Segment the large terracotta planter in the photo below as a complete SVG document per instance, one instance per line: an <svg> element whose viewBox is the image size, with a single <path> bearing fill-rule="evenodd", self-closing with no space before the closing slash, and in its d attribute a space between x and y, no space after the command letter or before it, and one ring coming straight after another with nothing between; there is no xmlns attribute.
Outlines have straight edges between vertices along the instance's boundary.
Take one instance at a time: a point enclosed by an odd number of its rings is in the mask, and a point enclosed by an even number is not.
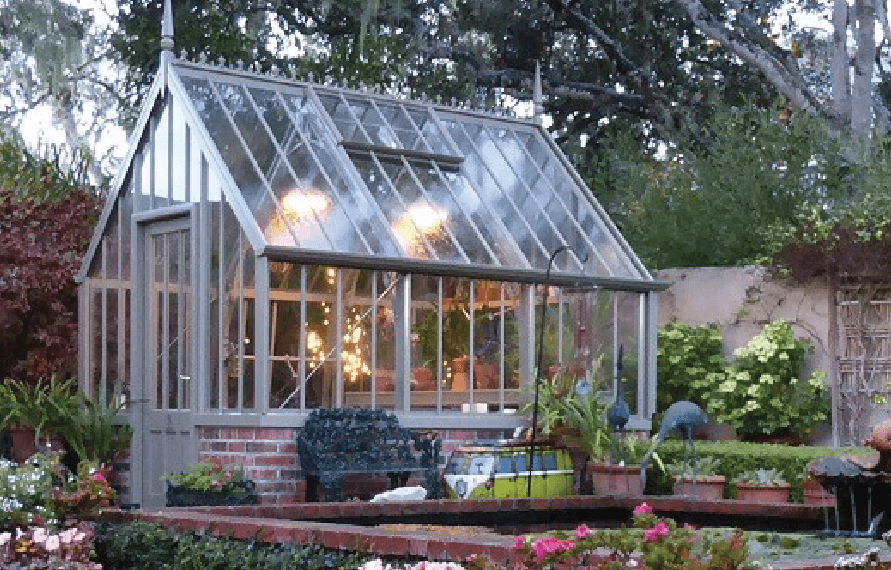
<svg viewBox="0 0 891 570"><path fill-rule="evenodd" d="M35 440L35 430L29 426L15 426L8 429L11 438L12 446L11 450L12 460L18 464L22 464L33 455L39 451L60 451L64 452L64 441L62 437L55 434L45 435L40 438L39 445Z"/></svg>
<svg viewBox="0 0 891 570"><path fill-rule="evenodd" d="M726 478L721 475L714 475L710 476L702 476L697 479L694 487L692 478L684 477L676 479L674 485L674 494L679 495L690 496L693 498L705 500L718 500L723 499L723 492Z"/></svg>
<svg viewBox="0 0 891 570"><path fill-rule="evenodd" d="M737 483L737 500L744 501L762 503L784 503L788 502L788 498L791 488L790 484L767 486L760 486L743 483Z"/></svg>
<svg viewBox="0 0 891 570"><path fill-rule="evenodd" d="M594 495L643 495L643 491L640 476L640 465L627 465L611 464L595 462L587 462L586 469L589 480L593 486Z"/></svg>
<svg viewBox="0 0 891 570"><path fill-rule="evenodd" d="M808 478L802 482L803 500L804 504L808 505L823 506L835 506L836 502L833 494L825 490L819 482L812 478Z"/></svg>

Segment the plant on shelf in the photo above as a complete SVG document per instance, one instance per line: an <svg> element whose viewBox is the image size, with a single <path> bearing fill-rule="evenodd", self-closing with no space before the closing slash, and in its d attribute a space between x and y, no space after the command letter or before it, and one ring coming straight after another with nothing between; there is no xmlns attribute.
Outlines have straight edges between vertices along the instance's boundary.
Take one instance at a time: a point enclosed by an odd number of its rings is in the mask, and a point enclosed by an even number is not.
<svg viewBox="0 0 891 570"><path fill-rule="evenodd" d="M232 469L225 468L219 459L195 463L185 472L165 475L163 479L168 483L167 494L167 506L228 505L257 503L254 483L245 477L243 469L239 467Z"/></svg>
<svg viewBox="0 0 891 570"><path fill-rule="evenodd" d="M674 479L674 494L679 495L692 495L704 499L723 499L723 491L726 478L719 474L720 461L710 456L703 456L696 460L683 461L667 465L667 469Z"/></svg>
<svg viewBox="0 0 891 570"><path fill-rule="evenodd" d="M733 480L736 486L737 494L737 499L741 500L759 502L786 502L791 488L790 484L778 469L763 469L749 470L739 473Z"/></svg>

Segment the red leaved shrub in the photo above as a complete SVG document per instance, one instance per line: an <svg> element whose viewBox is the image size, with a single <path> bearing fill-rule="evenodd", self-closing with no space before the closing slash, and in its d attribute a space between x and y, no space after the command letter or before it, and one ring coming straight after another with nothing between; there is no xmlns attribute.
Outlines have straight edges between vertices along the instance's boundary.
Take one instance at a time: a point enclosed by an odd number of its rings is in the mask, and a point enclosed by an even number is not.
<svg viewBox="0 0 891 570"><path fill-rule="evenodd" d="M31 382L54 375L64 377L75 375L77 359L77 288L74 278L90 240L100 207L99 198L85 189L75 189L55 200L40 202L19 198L14 191L0 187L0 379L11 377Z"/></svg>

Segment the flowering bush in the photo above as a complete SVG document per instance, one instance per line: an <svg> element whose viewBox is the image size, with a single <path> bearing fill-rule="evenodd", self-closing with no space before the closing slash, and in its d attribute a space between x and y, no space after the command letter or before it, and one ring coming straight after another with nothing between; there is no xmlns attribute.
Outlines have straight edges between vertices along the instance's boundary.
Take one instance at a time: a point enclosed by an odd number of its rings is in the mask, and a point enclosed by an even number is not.
<svg viewBox="0 0 891 570"><path fill-rule="evenodd" d="M384 563L381 559L373 559L359 566L357 570L465 570L463 566L453 562L440 562L422 561L415 564L406 564L402 566L394 566L388 563Z"/></svg>
<svg viewBox="0 0 891 570"><path fill-rule="evenodd" d="M63 471L60 465L61 454L56 452L48 454L36 454L23 465L0 459L0 530L17 528L31 524L40 524L48 516L47 503L50 489L62 483Z"/></svg>
<svg viewBox="0 0 891 570"><path fill-rule="evenodd" d="M634 527L615 531L592 530L583 525L578 527L573 534L563 533L531 540L523 536L517 537L513 548L526 553L523 567L532 570L582 568L593 568L605 570L618 570L632 567L651 570L733 570L741 567L747 558L748 550L742 532L738 531L726 539L715 541L706 549L698 543L696 529L688 525L678 528L674 520L657 518L648 505L644 502L633 511Z"/></svg>
<svg viewBox="0 0 891 570"><path fill-rule="evenodd" d="M94 468L86 467L79 474L76 481L62 488L54 487L49 491L49 506L56 519L63 521L70 515L76 515L80 517L96 516L101 508L112 506L116 497L116 492L102 473Z"/></svg>
<svg viewBox="0 0 891 570"><path fill-rule="evenodd" d="M78 525L56 533L49 533L45 527L32 527L27 530L0 533L0 566L8 570L22 569L33 570L101 570L102 566L90 560L94 535L93 527L88 523L79 523Z"/></svg>

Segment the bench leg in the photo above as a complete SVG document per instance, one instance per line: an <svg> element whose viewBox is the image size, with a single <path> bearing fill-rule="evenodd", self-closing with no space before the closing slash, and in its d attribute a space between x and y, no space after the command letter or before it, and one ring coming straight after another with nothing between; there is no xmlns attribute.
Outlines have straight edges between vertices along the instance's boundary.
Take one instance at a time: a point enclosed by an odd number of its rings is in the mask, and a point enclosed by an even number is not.
<svg viewBox="0 0 891 570"><path fill-rule="evenodd" d="M329 502L334 501L341 501L345 500L343 493L343 476L334 474L324 474L321 478L321 483L325 493L325 501Z"/></svg>
<svg viewBox="0 0 891 570"><path fill-rule="evenodd" d="M439 470L434 468L427 471L425 477L427 485L428 495L428 499L438 499L442 497L441 480Z"/></svg>

